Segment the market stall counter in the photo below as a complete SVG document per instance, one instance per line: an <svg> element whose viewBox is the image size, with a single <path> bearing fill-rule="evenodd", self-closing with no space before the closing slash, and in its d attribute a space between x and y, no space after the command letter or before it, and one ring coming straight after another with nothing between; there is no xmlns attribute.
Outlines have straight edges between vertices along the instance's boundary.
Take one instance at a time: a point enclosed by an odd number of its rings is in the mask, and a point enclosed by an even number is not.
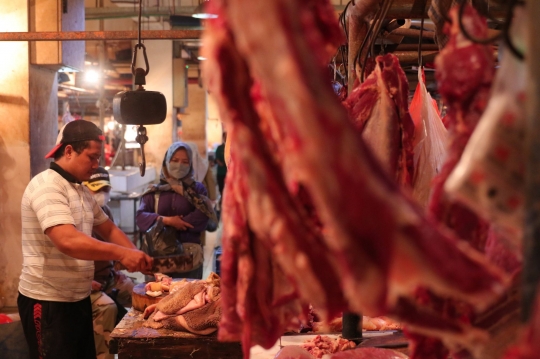
<svg viewBox="0 0 540 359"><path fill-rule="evenodd" d="M111 334L110 353L117 354L119 359L147 359L158 358L162 359L186 357L196 359L217 358L215 359L242 358L242 349L240 343L230 343L218 342L217 334L205 335L196 335L191 333L162 329L155 329L143 327L143 313L131 308Z"/></svg>

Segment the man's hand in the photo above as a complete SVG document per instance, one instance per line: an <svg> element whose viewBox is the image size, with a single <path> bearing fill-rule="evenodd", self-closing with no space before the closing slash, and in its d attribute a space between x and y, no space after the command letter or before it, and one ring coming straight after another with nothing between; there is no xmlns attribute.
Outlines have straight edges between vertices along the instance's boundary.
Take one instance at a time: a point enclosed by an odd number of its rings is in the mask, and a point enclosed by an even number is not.
<svg viewBox="0 0 540 359"><path fill-rule="evenodd" d="M163 223L166 225L171 226L177 229L178 230L186 230L189 228L194 228L194 226L187 222L182 219L182 216L174 216L170 217L163 217Z"/></svg>
<svg viewBox="0 0 540 359"><path fill-rule="evenodd" d="M126 248L124 254L120 260L121 264L125 266L129 272L150 272L152 267L153 262L152 258L143 252L139 250Z"/></svg>

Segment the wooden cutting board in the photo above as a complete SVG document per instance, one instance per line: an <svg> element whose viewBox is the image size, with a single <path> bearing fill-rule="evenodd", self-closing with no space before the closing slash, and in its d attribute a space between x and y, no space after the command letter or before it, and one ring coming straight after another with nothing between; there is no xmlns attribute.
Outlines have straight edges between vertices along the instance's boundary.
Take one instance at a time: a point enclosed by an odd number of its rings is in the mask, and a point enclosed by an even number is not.
<svg viewBox="0 0 540 359"><path fill-rule="evenodd" d="M153 297L146 295L145 287L146 283L141 283L134 286L132 294L132 305L134 309L142 312L150 305L158 303L162 299L169 293L167 292L157 297Z"/></svg>

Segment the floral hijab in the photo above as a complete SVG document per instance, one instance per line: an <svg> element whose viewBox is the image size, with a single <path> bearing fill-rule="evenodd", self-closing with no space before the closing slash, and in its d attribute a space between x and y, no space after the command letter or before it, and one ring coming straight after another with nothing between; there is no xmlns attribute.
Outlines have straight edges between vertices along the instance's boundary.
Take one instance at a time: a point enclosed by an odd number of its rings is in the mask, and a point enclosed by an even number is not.
<svg viewBox="0 0 540 359"><path fill-rule="evenodd" d="M194 206L210 218L210 220L217 222L217 218L211 202L209 198L196 192L193 165L193 153L191 147L187 144L183 142L175 142L170 146L165 155L160 174L160 183L149 188L145 193L169 191L173 191L183 196ZM190 164L190 171L186 176L180 179L173 178L169 173L169 163L176 152L181 149L185 149L187 153Z"/></svg>

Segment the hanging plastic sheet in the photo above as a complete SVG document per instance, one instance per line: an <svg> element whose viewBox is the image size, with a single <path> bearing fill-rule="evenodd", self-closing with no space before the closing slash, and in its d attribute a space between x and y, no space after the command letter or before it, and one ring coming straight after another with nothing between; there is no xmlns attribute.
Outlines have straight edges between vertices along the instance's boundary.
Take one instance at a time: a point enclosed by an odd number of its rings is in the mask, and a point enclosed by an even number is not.
<svg viewBox="0 0 540 359"><path fill-rule="evenodd" d="M441 120L436 102L431 97L425 86L423 71L419 67L418 74L418 84L412 101L410 107L410 113L416 127L415 136L414 163L415 172L413 179L413 195L420 203L424 208L427 204L431 191L431 182L434 176L439 173L444 163L446 151L447 131Z"/></svg>

